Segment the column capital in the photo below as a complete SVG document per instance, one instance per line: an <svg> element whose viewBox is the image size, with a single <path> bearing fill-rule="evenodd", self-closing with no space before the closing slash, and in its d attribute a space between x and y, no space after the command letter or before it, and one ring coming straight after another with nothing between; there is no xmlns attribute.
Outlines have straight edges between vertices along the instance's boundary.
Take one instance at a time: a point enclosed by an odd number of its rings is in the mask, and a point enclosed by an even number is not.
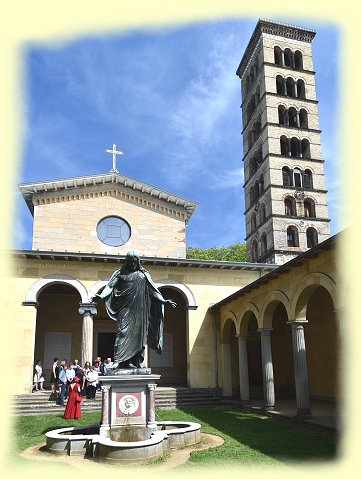
<svg viewBox="0 0 361 479"><path fill-rule="evenodd" d="M273 328L260 328L256 331L258 332L262 335L266 336L271 334L270 333L273 331Z"/></svg>
<svg viewBox="0 0 361 479"><path fill-rule="evenodd" d="M101 385L101 390L105 392L108 392L111 388L111 386L109 385Z"/></svg>
<svg viewBox="0 0 361 479"><path fill-rule="evenodd" d="M308 320L304 319L296 319L298 320L293 320L287 321L287 324L291 326L292 327L303 327L303 325L308 323Z"/></svg>
<svg viewBox="0 0 361 479"><path fill-rule="evenodd" d="M24 301L23 303L22 301L22 306L32 306L36 308L34 309L37 309L39 305L39 302L35 301Z"/></svg>
<svg viewBox="0 0 361 479"><path fill-rule="evenodd" d="M247 338L249 335L246 333L238 333L240 334L236 334L235 337L239 339L240 338Z"/></svg>
<svg viewBox="0 0 361 479"><path fill-rule="evenodd" d="M89 313L93 315L96 315L97 313L97 308L95 303L79 303L79 307L78 311L80 315L81 314Z"/></svg>

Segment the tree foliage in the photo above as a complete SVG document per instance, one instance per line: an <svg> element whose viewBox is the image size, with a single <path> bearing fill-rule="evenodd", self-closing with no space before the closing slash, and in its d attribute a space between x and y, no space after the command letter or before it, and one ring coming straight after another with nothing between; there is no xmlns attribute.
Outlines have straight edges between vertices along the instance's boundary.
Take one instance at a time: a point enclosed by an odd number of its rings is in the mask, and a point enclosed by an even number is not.
<svg viewBox="0 0 361 479"><path fill-rule="evenodd" d="M208 248L204 249L196 247L187 247L186 255L187 259L210 260L222 261L241 262L246 262L246 243L237 243L227 246L215 247L215 246Z"/></svg>

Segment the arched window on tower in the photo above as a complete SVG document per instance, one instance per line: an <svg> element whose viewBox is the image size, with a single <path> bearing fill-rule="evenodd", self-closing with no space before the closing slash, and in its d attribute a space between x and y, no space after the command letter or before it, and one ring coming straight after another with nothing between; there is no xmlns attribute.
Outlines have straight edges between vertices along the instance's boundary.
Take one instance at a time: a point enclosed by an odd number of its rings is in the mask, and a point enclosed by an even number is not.
<svg viewBox="0 0 361 479"><path fill-rule="evenodd" d="M281 136L280 139L280 145L281 155L285 156L289 156L290 154L289 141L287 137L285 136Z"/></svg>
<svg viewBox="0 0 361 479"><path fill-rule="evenodd" d="M302 70L303 68L303 56L301 52L297 50L296 50L294 54L294 68L297 70Z"/></svg>
<svg viewBox="0 0 361 479"><path fill-rule="evenodd" d="M252 158L250 161L250 176L254 176L252 175L257 171L258 167L258 166L257 162L255 158Z"/></svg>
<svg viewBox="0 0 361 479"><path fill-rule="evenodd" d="M276 65L282 66L282 51L280 47L279 46L275 46L274 49L274 61Z"/></svg>
<svg viewBox="0 0 361 479"><path fill-rule="evenodd" d="M313 200L308 198L304 200L304 215L305 217L314 218L316 217L315 206L315 204Z"/></svg>
<svg viewBox="0 0 361 479"><path fill-rule="evenodd" d="M301 99L305 99L306 98L305 93L305 84L303 80L299 79L298 81L297 79L297 97Z"/></svg>
<svg viewBox="0 0 361 479"><path fill-rule="evenodd" d="M261 237L261 254L262 256L266 254L267 250L267 240L266 233L263 233Z"/></svg>
<svg viewBox="0 0 361 479"><path fill-rule="evenodd" d="M247 122L249 122L251 118L252 114L252 102L250 101L247 105L247 109L246 107L247 113Z"/></svg>
<svg viewBox="0 0 361 479"><path fill-rule="evenodd" d="M278 112L279 124L282 125L288 125L288 120L287 111L285 107L283 105L279 105L278 108Z"/></svg>
<svg viewBox="0 0 361 479"><path fill-rule="evenodd" d="M252 148L253 144L253 133L251 130L248 134L248 150L250 150Z"/></svg>
<svg viewBox="0 0 361 479"><path fill-rule="evenodd" d="M293 78L289 77L288 77L286 81L286 95L290 97L294 97L296 96L295 91L295 82Z"/></svg>
<svg viewBox="0 0 361 479"><path fill-rule="evenodd" d="M313 187L313 183L312 174L311 170L307 169L303 172L303 187L306 189L312 189Z"/></svg>
<svg viewBox="0 0 361 479"><path fill-rule="evenodd" d="M287 47L284 51L284 54L285 66L288 67L292 68L293 66L293 58L292 51L288 48Z"/></svg>
<svg viewBox="0 0 361 479"><path fill-rule="evenodd" d="M264 179L263 175L261 175L259 181L259 196L261 196L263 194L264 190Z"/></svg>
<svg viewBox="0 0 361 479"><path fill-rule="evenodd" d="M290 151L291 155L289 156L298 157L300 156L300 147L298 138L294 137L290 139Z"/></svg>
<svg viewBox="0 0 361 479"><path fill-rule="evenodd" d="M311 248L317 245L318 243L318 234L316 229L312 227L308 227L306 231L307 244L307 248Z"/></svg>
<svg viewBox="0 0 361 479"><path fill-rule="evenodd" d="M290 247L299 247L298 232L296 228L297 227L291 226L287 228L287 246Z"/></svg>
<svg viewBox="0 0 361 479"><path fill-rule="evenodd" d="M265 205L263 202L260 207L260 224L263 224L266 220L266 210Z"/></svg>
<svg viewBox="0 0 361 479"><path fill-rule="evenodd" d="M254 203L255 194L254 193L254 188L252 185L250 188L249 202L250 200L250 205L251 207Z"/></svg>
<svg viewBox="0 0 361 479"><path fill-rule="evenodd" d="M300 128L307 129L308 129L308 114L306 110L304 109L300 109L299 114Z"/></svg>
<svg viewBox="0 0 361 479"><path fill-rule="evenodd" d="M283 77L281 75L277 75L276 80L276 90L277 94L281 95L285 95L285 89L284 85L285 81Z"/></svg>
<svg viewBox="0 0 361 479"><path fill-rule="evenodd" d="M295 108L291 107L290 109L289 107L288 114L289 122L289 126L293 127L297 127L297 112Z"/></svg>
<svg viewBox="0 0 361 479"><path fill-rule="evenodd" d="M296 216L296 205L295 198L294 198L290 196L286 197L284 201L285 213L286 216Z"/></svg>
<svg viewBox="0 0 361 479"><path fill-rule="evenodd" d="M311 158L310 149L310 144L308 140L307 139L303 139L301 142L301 150L302 158Z"/></svg>
<svg viewBox="0 0 361 479"><path fill-rule="evenodd" d="M302 186L302 174L300 169L299 168L295 168L293 171L293 186L297 188L301 188Z"/></svg>
<svg viewBox="0 0 361 479"><path fill-rule="evenodd" d="M256 104L257 106L260 102L260 87L258 86L256 90L255 95Z"/></svg>
<svg viewBox="0 0 361 479"><path fill-rule="evenodd" d="M251 217L251 231L252 233L256 231L257 226L256 225L256 215L254 212Z"/></svg>
<svg viewBox="0 0 361 479"><path fill-rule="evenodd" d="M258 121L256 121L254 126L255 138L258 138L261 133L261 120L259 116L257 120Z"/></svg>
<svg viewBox="0 0 361 479"><path fill-rule="evenodd" d="M258 246L256 241L253 241L252 246L252 261L255 262L256 262L256 261L258 257Z"/></svg>
<svg viewBox="0 0 361 479"><path fill-rule="evenodd" d="M255 156L256 161L260 164L263 160L262 155L262 147L261 147L256 151Z"/></svg>
<svg viewBox="0 0 361 479"><path fill-rule="evenodd" d="M254 202L257 202L259 198L259 183L260 182L256 181L254 187Z"/></svg>
<svg viewBox="0 0 361 479"><path fill-rule="evenodd" d="M292 186L293 185L291 172L290 168L289 168L285 166L285 167L282 168L282 172L283 186L288 187Z"/></svg>

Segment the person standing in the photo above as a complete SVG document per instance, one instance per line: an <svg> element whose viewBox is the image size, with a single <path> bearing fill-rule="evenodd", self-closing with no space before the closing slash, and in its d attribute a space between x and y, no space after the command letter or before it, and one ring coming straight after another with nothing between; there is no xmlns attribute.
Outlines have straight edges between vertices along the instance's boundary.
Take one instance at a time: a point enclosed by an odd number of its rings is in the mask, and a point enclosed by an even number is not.
<svg viewBox="0 0 361 479"><path fill-rule="evenodd" d="M35 366L35 371L33 381L33 389L37 391L39 390L43 390L43 386L44 378L42 372L42 364L40 360L38 360Z"/></svg>
<svg viewBox="0 0 361 479"><path fill-rule="evenodd" d="M67 366L65 361L62 361L60 367L60 371L58 375L58 380L59 396L57 404L63 406L64 404L64 398L66 390L67 384L67 379L66 372Z"/></svg>
<svg viewBox="0 0 361 479"><path fill-rule="evenodd" d="M88 361L86 361L83 366L82 370L81 387L81 392L82 396L86 396L88 399L87 378L87 374L89 371L90 366L90 362Z"/></svg>
<svg viewBox="0 0 361 479"><path fill-rule="evenodd" d="M109 374L109 371L112 369L113 365L112 359L109 357L104 361L105 369L105 375Z"/></svg>
<svg viewBox="0 0 361 479"><path fill-rule="evenodd" d="M64 419L77 419L81 417L81 402L82 398L80 394L80 384L79 386L80 379L75 375L71 382L68 386L67 389L69 397L64 413Z"/></svg>
<svg viewBox="0 0 361 479"><path fill-rule="evenodd" d="M54 357L52 366L50 382L51 386L51 392L52 396L55 396L56 395L56 391L58 380L58 375L59 367L58 363L59 359L60 358Z"/></svg>
<svg viewBox="0 0 361 479"><path fill-rule="evenodd" d="M73 363L70 363L68 368L66 369L67 383L67 388L70 384L75 376L75 371L73 367ZM65 397L68 397L68 388L65 392Z"/></svg>
<svg viewBox="0 0 361 479"><path fill-rule="evenodd" d="M76 357L74 360L73 358L73 367L75 371L75 375L79 377L80 379L82 376L82 368L79 363L79 361Z"/></svg>
<svg viewBox="0 0 361 479"><path fill-rule="evenodd" d="M91 401L95 398L98 380L98 372L95 370L94 366L90 366L86 379L87 381L87 398L88 396Z"/></svg>

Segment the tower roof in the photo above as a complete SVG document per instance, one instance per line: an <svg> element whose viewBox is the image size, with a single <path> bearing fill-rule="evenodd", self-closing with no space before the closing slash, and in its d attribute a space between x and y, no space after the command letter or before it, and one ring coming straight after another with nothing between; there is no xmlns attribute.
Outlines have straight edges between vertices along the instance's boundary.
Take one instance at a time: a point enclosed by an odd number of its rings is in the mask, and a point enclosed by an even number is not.
<svg viewBox="0 0 361 479"><path fill-rule="evenodd" d="M187 223L197 206L196 202L169 192L159 188L114 172L109 173L83 176L29 183L20 184L19 188L32 215L34 211L33 195L51 192L73 190L78 190L92 186L112 184L117 184L122 186L148 195L183 208L187 211Z"/></svg>
<svg viewBox="0 0 361 479"><path fill-rule="evenodd" d="M259 19L239 65L236 72L237 76L242 77L254 50L260 38L263 33L295 40L311 43L317 32L314 30L273 21L264 19Z"/></svg>

